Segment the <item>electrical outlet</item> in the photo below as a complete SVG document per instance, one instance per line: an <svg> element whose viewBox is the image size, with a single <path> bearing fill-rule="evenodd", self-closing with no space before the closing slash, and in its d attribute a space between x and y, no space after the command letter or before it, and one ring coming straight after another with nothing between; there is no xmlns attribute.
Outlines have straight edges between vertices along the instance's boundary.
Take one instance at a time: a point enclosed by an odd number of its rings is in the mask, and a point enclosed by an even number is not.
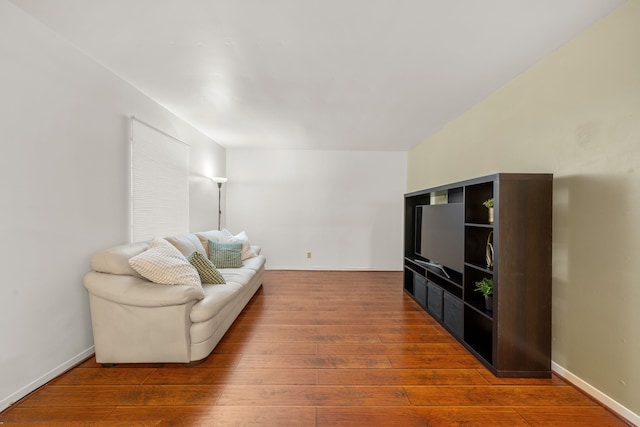
<svg viewBox="0 0 640 427"><path fill-rule="evenodd" d="M307 252L307 259L311 259L312 258L312 254L311 252Z"/></svg>

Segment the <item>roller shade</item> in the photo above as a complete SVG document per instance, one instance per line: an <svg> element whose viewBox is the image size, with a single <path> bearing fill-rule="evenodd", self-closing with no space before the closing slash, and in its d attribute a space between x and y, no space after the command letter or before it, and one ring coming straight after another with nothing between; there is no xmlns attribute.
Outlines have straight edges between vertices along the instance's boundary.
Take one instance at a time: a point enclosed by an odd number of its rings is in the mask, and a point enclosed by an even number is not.
<svg viewBox="0 0 640 427"><path fill-rule="evenodd" d="M131 155L131 213L131 241L143 241L158 236L166 236L187 233L189 228L189 145L166 133L132 116L130 131Z"/></svg>

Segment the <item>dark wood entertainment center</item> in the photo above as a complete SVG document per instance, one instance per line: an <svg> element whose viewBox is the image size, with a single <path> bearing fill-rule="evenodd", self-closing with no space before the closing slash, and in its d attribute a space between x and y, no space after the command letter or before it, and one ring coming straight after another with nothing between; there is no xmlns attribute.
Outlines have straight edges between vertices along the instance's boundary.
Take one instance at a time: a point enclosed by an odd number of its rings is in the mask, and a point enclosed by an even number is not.
<svg viewBox="0 0 640 427"><path fill-rule="evenodd" d="M553 176L549 174L523 174L500 173L405 194L404 271L404 290L437 320L490 370L498 377L551 377L551 264L552 242L552 194ZM420 234L422 210L434 205L459 203L464 214L460 232L461 242L452 242L452 248L463 248L463 254L459 254L462 271L450 268L445 262L443 269L428 266L426 261L435 261L419 254L416 244L425 236ZM486 310L483 294L474 291L475 283L484 278L492 278L494 282L493 311ZM490 224L484 200L494 198L494 221ZM487 266L487 241L493 246L493 266ZM442 240L443 249L450 243Z"/></svg>

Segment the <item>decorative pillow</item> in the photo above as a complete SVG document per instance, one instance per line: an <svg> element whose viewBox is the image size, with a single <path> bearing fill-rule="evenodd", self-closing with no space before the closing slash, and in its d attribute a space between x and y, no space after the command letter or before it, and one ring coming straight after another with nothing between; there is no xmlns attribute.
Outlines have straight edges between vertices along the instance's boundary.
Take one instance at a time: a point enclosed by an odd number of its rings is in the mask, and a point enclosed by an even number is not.
<svg viewBox="0 0 640 427"><path fill-rule="evenodd" d="M205 249L199 238L194 234L190 233L176 236L167 237L165 238L168 242L174 246L186 257L193 253L195 251L197 251L204 255L206 255Z"/></svg>
<svg viewBox="0 0 640 427"><path fill-rule="evenodd" d="M200 288L201 284L199 276L197 271L178 250L166 240L162 238L154 238L151 242L149 248L143 252L129 259L129 265L140 274L147 279L155 283L167 285L187 285Z"/></svg>
<svg viewBox="0 0 640 427"><path fill-rule="evenodd" d="M232 242L236 243L238 242L242 243L242 250L241 259L243 260L251 258L258 255L253 251L247 235L245 231L241 231L241 232L234 236L230 231L223 227L221 230L222 236L219 241L224 242Z"/></svg>
<svg viewBox="0 0 640 427"><path fill-rule="evenodd" d="M209 258L217 268L238 268L242 266L241 251L242 253L242 243L229 243L217 242L209 240L208 242L209 250Z"/></svg>
<svg viewBox="0 0 640 427"><path fill-rule="evenodd" d="M217 270L215 265L207 258L199 252L196 251L187 257L188 261L195 267L200 277L202 283L215 284L222 284L226 283L221 273Z"/></svg>

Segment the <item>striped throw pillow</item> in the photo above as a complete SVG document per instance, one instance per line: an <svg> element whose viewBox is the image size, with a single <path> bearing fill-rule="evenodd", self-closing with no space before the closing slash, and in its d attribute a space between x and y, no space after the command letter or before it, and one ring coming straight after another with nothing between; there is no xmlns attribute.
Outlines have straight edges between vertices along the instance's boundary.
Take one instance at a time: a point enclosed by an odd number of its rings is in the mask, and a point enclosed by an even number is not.
<svg viewBox="0 0 640 427"><path fill-rule="evenodd" d="M201 279L202 283L215 284L222 284L226 283L224 278L221 273L217 270L215 265L212 262L199 252L196 251L187 257L188 261L196 268Z"/></svg>
<svg viewBox="0 0 640 427"><path fill-rule="evenodd" d="M242 255L242 243L239 242L235 243L227 243L217 242L209 240L208 242L209 248L209 258L217 268L240 268L242 265L241 253Z"/></svg>

